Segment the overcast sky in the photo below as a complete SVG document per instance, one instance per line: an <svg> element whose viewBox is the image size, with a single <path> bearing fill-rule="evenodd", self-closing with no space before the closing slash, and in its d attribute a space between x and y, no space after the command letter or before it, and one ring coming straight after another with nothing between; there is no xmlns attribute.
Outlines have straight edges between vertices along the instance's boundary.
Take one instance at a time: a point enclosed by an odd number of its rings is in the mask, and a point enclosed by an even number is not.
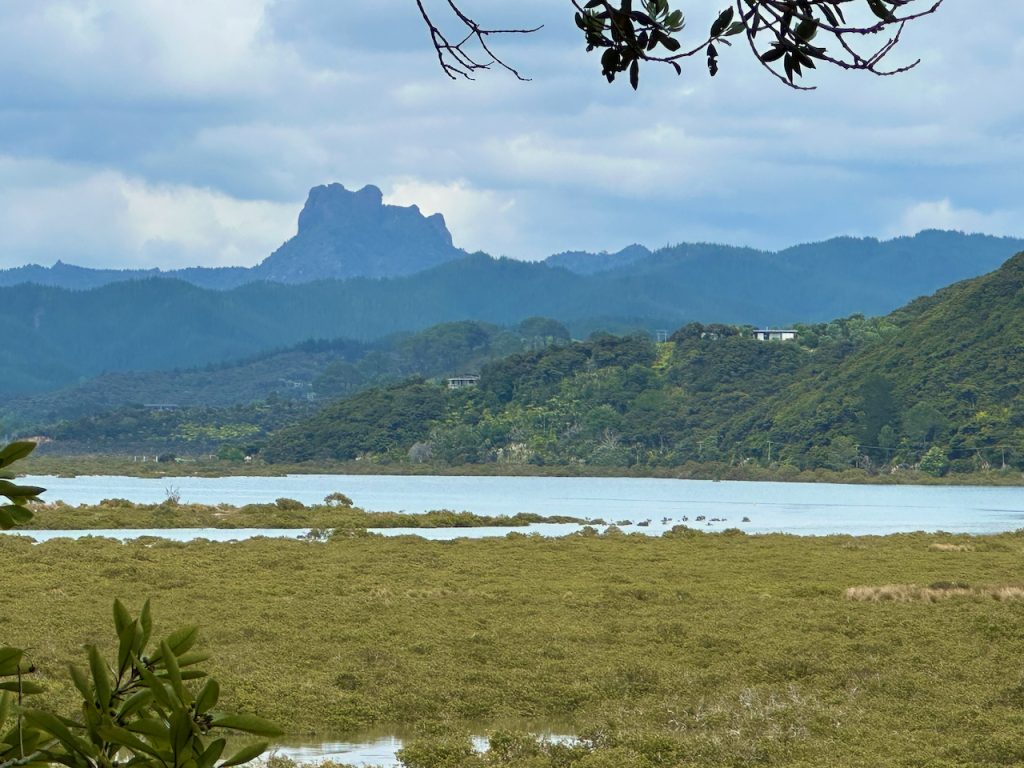
<svg viewBox="0 0 1024 768"><path fill-rule="evenodd" d="M893 61L924 60L914 72L890 79L835 72L819 73L816 93L792 93L759 70L746 49L724 50L719 77L711 80L698 59L681 76L647 67L637 95L623 82L605 84L595 55L584 52L567 0L467 1L483 20L547 26L530 38L496 44L533 82L522 83L496 72L472 82L451 82L441 74L412 0L13 0L0 4L0 266L61 261L96 266L254 265L294 233L297 216L309 187L337 180L352 189L375 183L388 201L444 214L458 246L529 260L567 249L616 250L635 241L650 246L704 240L773 248L843 234L889 236L935 227L1024 236L1024 4L1018 0L948 0L943 11L908 28ZM707 27L724 1L684 0L693 34Z"/></svg>

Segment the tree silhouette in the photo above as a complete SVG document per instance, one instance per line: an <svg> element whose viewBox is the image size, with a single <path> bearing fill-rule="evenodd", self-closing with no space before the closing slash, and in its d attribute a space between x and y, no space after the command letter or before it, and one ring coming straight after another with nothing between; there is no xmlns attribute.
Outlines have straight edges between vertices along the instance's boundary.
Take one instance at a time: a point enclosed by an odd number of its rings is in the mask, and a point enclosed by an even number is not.
<svg viewBox="0 0 1024 768"><path fill-rule="evenodd" d="M575 10L575 22L583 34L587 51L600 51L601 74L612 83L618 74L627 73L632 88L638 88L641 63L653 62L671 66L681 75L681 60L705 54L710 76L718 74L720 47L743 41L766 70L785 85L802 91L814 88L797 82L820 64L887 77L913 68L920 60L890 67L886 60L900 41L905 24L937 12L944 0L736 0L720 12L707 33L685 48L680 38L686 22L676 0L567 0ZM537 32L541 27L491 28L468 15L457 0L437 2L449 24L434 21L439 15L427 7L428 0L415 0L429 33L443 72L452 79L472 79L481 71L499 67L521 80L529 79L496 52L491 40L503 36L519 36Z"/></svg>

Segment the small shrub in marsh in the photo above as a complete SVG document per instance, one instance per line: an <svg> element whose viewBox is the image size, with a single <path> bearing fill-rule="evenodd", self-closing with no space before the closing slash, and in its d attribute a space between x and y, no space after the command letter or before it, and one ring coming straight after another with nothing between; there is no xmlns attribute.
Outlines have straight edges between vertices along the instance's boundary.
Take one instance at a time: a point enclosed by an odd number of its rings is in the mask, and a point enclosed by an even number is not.
<svg viewBox="0 0 1024 768"><path fill-rule="evenodd" d="M505 731L498 731L489 736L489 757L492 761L496 761L500 764L505 764L537 757L541 754L541 747L536 737L528 733Z"/></svg>
<svg viewBox="0 0 1024 768"><path fill-rule="evenodd" d="M348 508L352 507L354 503L352 499L345 494L340 492L334 492L327 495L324 499L324 504L331 507L337 507Z"/></svg>
<svg viewBox="0 0 1024 768"><path fill-rule="evenodd" d="M696 538L706 535L703 531L681 524L674 526L669 530L662 534L664 538Z"/></svg>
<svg viewBox="0 0 1024 768"><path fill-rule="evenodd" d="M355 674L349 673L340 673L335 678L334 683L339 689L347 691L354 691L359 687L360 683L358 678Z"/></svg>
<svg viewBox="0 0 1024 768"><path fill-rule="evenodd" d="M401 765L407 768L473 768L484 765L481 756L476 752L470 738L450 738L412 741L396 753Z"/></svg>
<svg viewBox="0 0 1024 768"><path fill-rule="evenodd" d="M928 589L933 590L970 590L970 586L967 582L953 581L946 581L936 581L929 584Z"/></svg>
<svg viewBox="0 0 1024 768"><path fill-rule="evenodd" d="M289 498L283 497L275 500L275 505L278 509L286 511L296 511L305 509L305 505L300 501Z"/></svg>

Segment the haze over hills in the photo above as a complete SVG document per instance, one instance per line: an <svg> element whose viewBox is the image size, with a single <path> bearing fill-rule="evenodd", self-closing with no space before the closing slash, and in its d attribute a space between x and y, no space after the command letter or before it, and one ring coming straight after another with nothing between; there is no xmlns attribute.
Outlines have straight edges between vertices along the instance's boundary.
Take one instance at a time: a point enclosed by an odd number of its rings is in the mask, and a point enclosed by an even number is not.
<svg viewBox="0 0 1024 768"><path fill-rule="evenodd" d="M59 260L51 267L31 265L0 271L0 286L32 283L79 290L94 288L116 282L162 277L180 280L205 288L225 290L253 282L302 283L331 279L395 277L414 273L466 256L466 252L455 247L442 215L423 216L415 205L407 207L384 205L381 190L371 184L353 193L337 182L312 188L298 218L297 234L254 267L189 268L176 270L91 269L72 265Z"/></svg>
<svg viewBox="0 0 1024 768"><path fill-rule="evenodd" d="M368 344L351 340L311 341L233 361L197 368L103 373L80 384L52 392L10 398L0 404L0 426L35 429L61 421L78 419L131 405L183 408L222 408L272 399L316 403L351 394L367 387L415 375L436 376L478 371L483 362L537 345L569 340L569 331L555 321L532 317L512 329L471 321L442 324L414 334L395 334Z"/></svg>
<svg viewBox="0 0 1024 768"><path fill-rule="evenodd" d="M1024 245L1022 240L936 231L890 240L842 238L770 252L713 244L683 244L651 251L637 244L614 254L565 253L539 263L494 258L457 249L440 215L424 217L416 207L384 206L379 188L367 187L354 193L335 183L313 189L299 217L298 233L256 267L194 268L174 272L90 270L59 262L51 268L32 266L0 272L0 320L7 333L0 355L2 395L39 393L78 384L102 373L164 370L218 364L315 339L351 339L366 342L399 332L414 332L443 322L472 320L510 327L531 316L549 317L566 324L578 339L597 329L614 331L672 328L688 321L765 324L824 321L853 314L882 315L918 296L995 268Z"/></svg>
<svg viewBox="0 0 1024 768"><path fill-rule="evenodd" d="M688 323L659 346L647 335L598 335L584 342L565 343L567 332L554 321L535 319L513 330L466 322L445 325L382 345L310 344L209 371L109 375L71 391L15 401L14 411L35 412L56 451L134 445L146 451L261 450L268 461L371 457L391 461L429 461L452 465L493 462L677 467L688 462L781 462L804 469L917 464L930 455L930 472L969 471L998 462L1024 468L1024 252L991 274L958 283L879 318L852 317L819 324L797 324L797 342L760 342L737 326ZM299 400L209 407L239 397L240 381L258 396L278 387L284 371L292 371L318 394L346 397L321 409ZM181 392L190 407L166 413L134 407L87 415L86 399L111 401L109 387L154 393ZM448 393L441 384L419 381L379 386L414 372L444 376L467 366L482 366L478 389ZM524 346L525 336L539 334L562 343ZM62 414L74 420L52 426Z"/></svg>
<svg viewBox="0 0 1024 768"><path fill-rule="evenodd" d="M677 467L687 462L782 462L801 469L918 464L932 475L995 466L1024 467L1024 255L1020 253L991 274L957 284L881 318L859 318L799 328L802 337L796 342L762 342L729 326L686 325L661 346L644 337L605 337L513 356L485 366L477 389L453 393L419 382L354 395L272 435L262 453L271 461L377 456L390 461L429 460L452 465L495 462L552 465L579 463L600 466ZM381 422L400 426L386 435L373 427Z"/></svg>
<svg viewBox="0 0 1024 768"><path fill-rule="evenodd" d="M157 279L123 281L80 291L33 285L0 288L0 318L7 336L0 354L5 373L0 383L0 394L41 392L75 384L104 372L182 368L214 364L313 339L349 338L363 341L458 320L475 320L508 326L537 315L564 322L578 339L597 329L672 328L688 321L764 324L822 321L857 313L878 315L942 286L938 281L958 272L970 274L1008 257L1018 241L955 233L930 232L886 243L845 239L794 250L786 259L750 250L706 246L660 251L624 267L583 275L546 265L472 254L408 276L377 279L324 280L305 284L249 283L224 291L201 288L179 280Z"/></svg>
<svg viewBox="0 0 1024 768"><path fill-rule="evenodd" d="M561 267L578 274L593 274L626 266L640 260L651 256L652 252L643 245L633 244L617 252L611 253L606 252L596 253L581 251L571 251L555 254L545 259L545 263L554 267Z"/></svg>
<svg viewBox="0 0 1024 768"><path fill-rule="evenodd" d="M748 293L747 303L758 303L757 294L782 291L820 294L832 317L847 311L870 313L890 310L907 300L956 281L994 270L1010 255L1024 249L1024 240L927 230L915 236L882 241L872 238L841 238L790 247L777 252L710 243L684 243L652 250L637 243L614 253L565 252L547 257L543 265L590 277L662 279L673 296L676 283L707 282L710 292ZM423 216L417 207L384 206L381 190L373 185L351 192L337 182L312 188L298 218L297 234L254 267L189 268L174 270L90 269L59 260L51 267L32 265L0 270L0 287L31 283L84 291L121 281L169 278L209 289L228 290L254 282L301 284L319 281L409 276L468 256L455 246L441 214ZM857 298L842 302L847 293ZM715 296L708 305L719 304Z"/></svg>

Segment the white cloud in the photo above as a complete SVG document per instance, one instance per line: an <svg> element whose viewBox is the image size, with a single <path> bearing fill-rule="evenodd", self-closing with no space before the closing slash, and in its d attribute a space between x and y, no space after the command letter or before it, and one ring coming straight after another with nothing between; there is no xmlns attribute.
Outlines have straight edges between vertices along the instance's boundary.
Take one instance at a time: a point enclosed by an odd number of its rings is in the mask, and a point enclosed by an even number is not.
<svg viewBox="0 0 1024 768"><path fill-rule="evenodd" d="M13 4L0 11L0 21L4 26L0 59L10 81L25 80L33 86L33 91L22 91L21 98L32 100L42 97L63 100L90 97L101 103L150 102L216 98L233 100L260 94L270 96L302 71L301 59L290 47L275 39L267 17L272 0L207 0L188 2L167 0L44 0L37 3Z"/></svg>
<svg viewBox="0 0 1024 768"><path fill-rule="evenodd" d="M934 229L957 230L965 232L1017 237L1024 235L1024 210L1002 210L982 211L970 208L957 207L948 197L940 200L916 202L906 208L899 219L890 229L888 234L893 236L914 234L925 229Z"/></svg>
<svg viewBox="0 0 1024 768"><path fill-rule="evenodd" d="M417 205L425 215L442 212L456 245L469 251L484 250L499 255L513 252L519 240L519 225L515 197L498 191L476 188L463 179L447 183L435 183L408 178L398 180L391 184L384 202L394 205Z"/></svg>
<svg viewBox="0 0 1024 768"><path fill-rule="evenodd" d="M29 162L0 158L0 266L16 266L30 261L48 264L58 260L82 265L114 267L159 267L249 265L259 262L293 233L300 204L236 199L214 190L181 185L153 184L114 171L81 169L37 161Z"/></svg>
<svg viewBox="0 0 1024 768"><path fill-rule="evenodd" d="M4 264L26 256L122 264L131 259L256 260L289 232L303 194L315 184L338 181L354 188L370 182L390 191L389 200L444 212L459 246L530 258L571 247L610 248L638 240L650 245L704 237L776 247L841 233L878 234L945 222L1011 230L1024 179L1023 101L1011 97L1024 79L1024 4L1014 0L945 4L938 15L908 26L893 61L924 60L915 72L884 79L823 70L814 75L819 92L793 94L764 74L741 45L722 52L722 72L712 81L695 58L678 78L666 68L645 67L639 92L602 82L596 54L586 54L566 0L531 0L505 5L467 0L483 21L547 24L537 36L499 41L501 52L535 80L524 84L495 71L472 83L450 82L440 73L415 8L406 0L359 3L318 0L39 0L0 4L0 151L28 167L36 157L49 164L40 180L24 179L0 192L0 220L13 228L0 236ZM69 215L60 222L44 206L66 193ZM693 2L693 35L716 10ZM155 218L156 210L173 211L174 226ZM288 231L272 237L275 227L267 221L288 221ZM42 218L31 238L15 234ZM255 215L264 203L280 213Z"/></svg>

